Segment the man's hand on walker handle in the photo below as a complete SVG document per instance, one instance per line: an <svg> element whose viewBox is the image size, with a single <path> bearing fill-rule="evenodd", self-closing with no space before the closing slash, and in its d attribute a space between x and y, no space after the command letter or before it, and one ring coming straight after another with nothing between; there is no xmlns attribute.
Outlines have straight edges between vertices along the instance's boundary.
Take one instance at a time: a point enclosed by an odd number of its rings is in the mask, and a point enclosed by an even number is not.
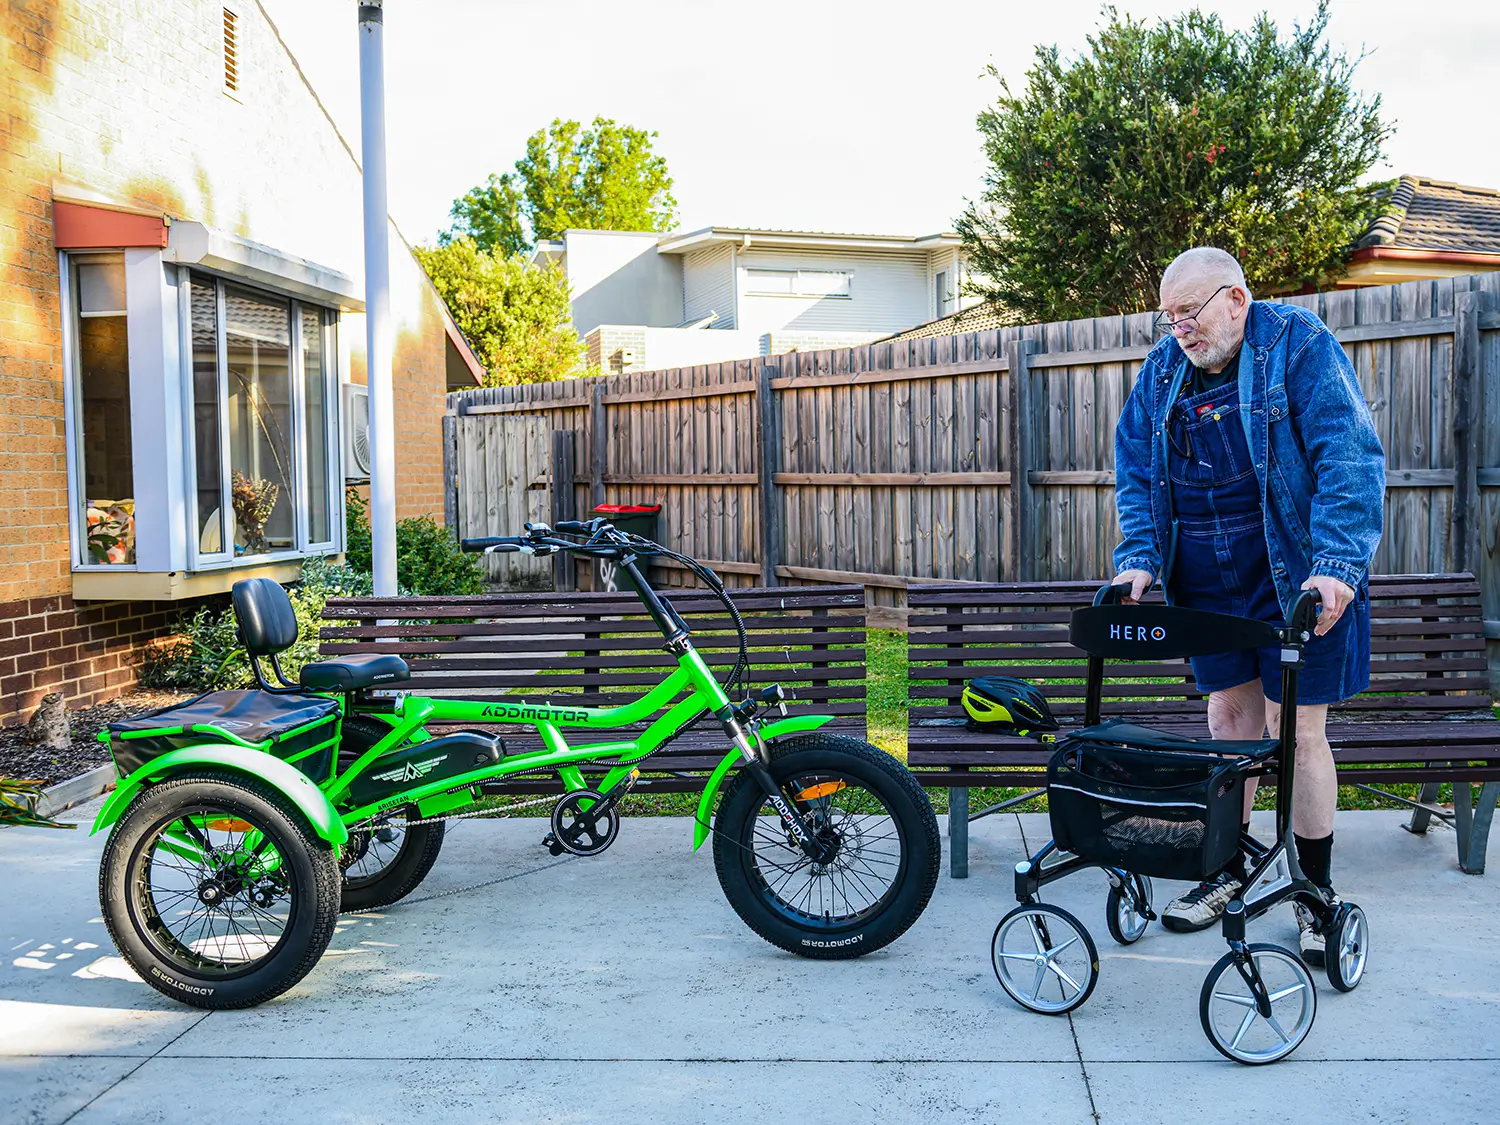
<svg viewBox="0 0 1500 1125"><path fill-rule="evenodd" d="M1136 604L1150 586L1153 580L1153 576L1144 570L1133 569L1119 573L1113 581L1111 585L1127 585L1131 587L1130 594L1122 599L1122 604Z"/></svg>
<svg viewBox="0 0 1500 1125"><path fill-rule="evenodd" d="M1330 576L1319 575L1310 577L1302 586L1303 590L1314 589L1320 594L1321 605L1314 633L1318 636L1324 635L1332 629L1355 596L1355 591L1344 583Z"/></svg>

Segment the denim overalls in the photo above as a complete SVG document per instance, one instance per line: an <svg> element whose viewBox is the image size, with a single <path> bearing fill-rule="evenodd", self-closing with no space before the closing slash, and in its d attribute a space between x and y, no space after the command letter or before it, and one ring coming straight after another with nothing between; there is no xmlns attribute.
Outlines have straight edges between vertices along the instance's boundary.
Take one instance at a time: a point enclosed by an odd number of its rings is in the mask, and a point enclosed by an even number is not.
<svg viewBox="0 0 1500 1125"><path fill-rule="evenodd" d="M1269 557L1260 489L1240 416L1237 382L1233 380L1218 388L1180 398L1168 420L1169 469L1173 515L1179 526L1171 583L1174 604L1281 624L1283 619ZM1307 704L1330 703L1348 698L1368 686L1369 642L1367 594L1362 591L1329 633L1310 642L1299 681L1299 701ZM1192 658L1191 663L1200 691L1219 691L1258 679L1267 698L1280 702L1280 652L1273 648Z"/></svg>

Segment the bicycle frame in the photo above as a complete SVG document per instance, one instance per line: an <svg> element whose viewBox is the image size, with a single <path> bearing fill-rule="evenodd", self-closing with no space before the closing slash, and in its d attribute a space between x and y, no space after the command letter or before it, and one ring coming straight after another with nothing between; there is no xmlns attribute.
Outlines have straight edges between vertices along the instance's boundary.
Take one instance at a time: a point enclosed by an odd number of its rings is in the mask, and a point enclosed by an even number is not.
<svg viewBox="0 0 1500 1125"><path fill-rule="evenodd" d="M699 803L693 845L696 851L706 841L716 793L733 766L740 763L757 779L793 837L813 857L816 850L795 801L788 802L767 771L766 741L811 730L830 722L831 715L799 715L762 723L751 700L735 706L690 640L686 623L648 583L627 546L606 543L590 553L613 552L677 661L677 669L640 698L616 707L595 708L555 702L438 699L404 694L390 699L352 694L344 697L343 716L362 715L390 724L390 730L345 767L335 763L331 777L317 785L289 763L254 748L208 745L183 748L148 763L122 781L95 821L94 832L113 824L141 787L175 770L197 765L223 766L271 780L296 800L323 838L338 847L351 829L398 808L415 809L418 817L440 816L478 801L483 786L526 771L555 770L567 793L591 788L606 797L638 777L636 765L705 712L715 715L732 747L709 777ZM541 738L542 749L516 753L466 772L410 785L369 803L351 807L348 795L354 782L391 750L429 740L428 723L491 724L498 722L533 728ZM663 712L634 738L569 744L562 728L609 732L642 722ZM586 782L581 766L600 759L611 759L612 765L593 787ZM534 534L541 543L550 529L538 528ZM291 684L279 689L263 684L266 691L296 690ZM573 550L584 547L550 539Z"/></svg>

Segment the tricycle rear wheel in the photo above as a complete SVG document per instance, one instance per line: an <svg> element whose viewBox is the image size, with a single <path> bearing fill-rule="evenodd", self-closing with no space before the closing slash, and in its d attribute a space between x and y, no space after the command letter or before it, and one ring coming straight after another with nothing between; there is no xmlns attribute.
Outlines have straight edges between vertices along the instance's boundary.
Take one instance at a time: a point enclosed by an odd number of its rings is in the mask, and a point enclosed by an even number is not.
<svg viewBox="0 0 1500 1125"><path fill-rule="evenodd" d="M231 1009L255 1006L290 989L315 966L332 937L338 914L340 872L333 848L313 831L300 810L275 787L255 777L227 772L205 772L171 778L140 793L112 831L100 865L100 900L105 923L120 953L143 980L167 996L198 1008Z"/></svg>

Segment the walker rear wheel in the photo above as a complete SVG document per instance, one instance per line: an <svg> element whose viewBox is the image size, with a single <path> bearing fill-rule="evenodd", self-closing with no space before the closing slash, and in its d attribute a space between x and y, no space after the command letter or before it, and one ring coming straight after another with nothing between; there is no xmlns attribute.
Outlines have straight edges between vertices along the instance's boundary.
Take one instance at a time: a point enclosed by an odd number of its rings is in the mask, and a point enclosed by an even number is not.
<svg viewBox="0 0 1500 1125"><path fill-rule="evenodd" d="M1041 903L1019 906L1002 919L992 939L992 966L1002 987L1013 1000L1032 1011L1045 1014L1063 1014L1080 1006L1090 997L1098 978L1098 952L1087 930L1074 916L1059 908Z"/></svg>
<svg viewBox="0 0 1500 1125"><path fill-rule="evenodd" d="M1132 944L1140 939L1149 927L1152 896L1152 882L1148 877L1126 873L1127 884L1122 887L1111 886L1106 905L1106 921L1111 937L1118 943L1124 945Z"/></svg>
<svg viewBox="0 0 1500 1125"><path fill-rule="evenodd" d="M1245 979L1249 969L1240 963L1238 955L1231 951L1218 961L1205 979L1200 995L1200 1018L1204 1031L1215 1048L1230 1059L1250 1066L1276 1062L1292 1053L1309 1034L1316 1015L1316 994L1312 977L1297 955L1272 944L1251 944L1246 949L1269 1002L1270 1018L1261 1015L1249 980Z"/></svg>
<svg viewBox="0 0 1500 1125"><path fill-rule="evenodd" d="M1350 992L1360 984L1367 963L1369 937L1368 924L1362 911L1356 904L1346 903L1339 907L1326 939L1325 965L1330 984L1340 992Z"/></svg>

